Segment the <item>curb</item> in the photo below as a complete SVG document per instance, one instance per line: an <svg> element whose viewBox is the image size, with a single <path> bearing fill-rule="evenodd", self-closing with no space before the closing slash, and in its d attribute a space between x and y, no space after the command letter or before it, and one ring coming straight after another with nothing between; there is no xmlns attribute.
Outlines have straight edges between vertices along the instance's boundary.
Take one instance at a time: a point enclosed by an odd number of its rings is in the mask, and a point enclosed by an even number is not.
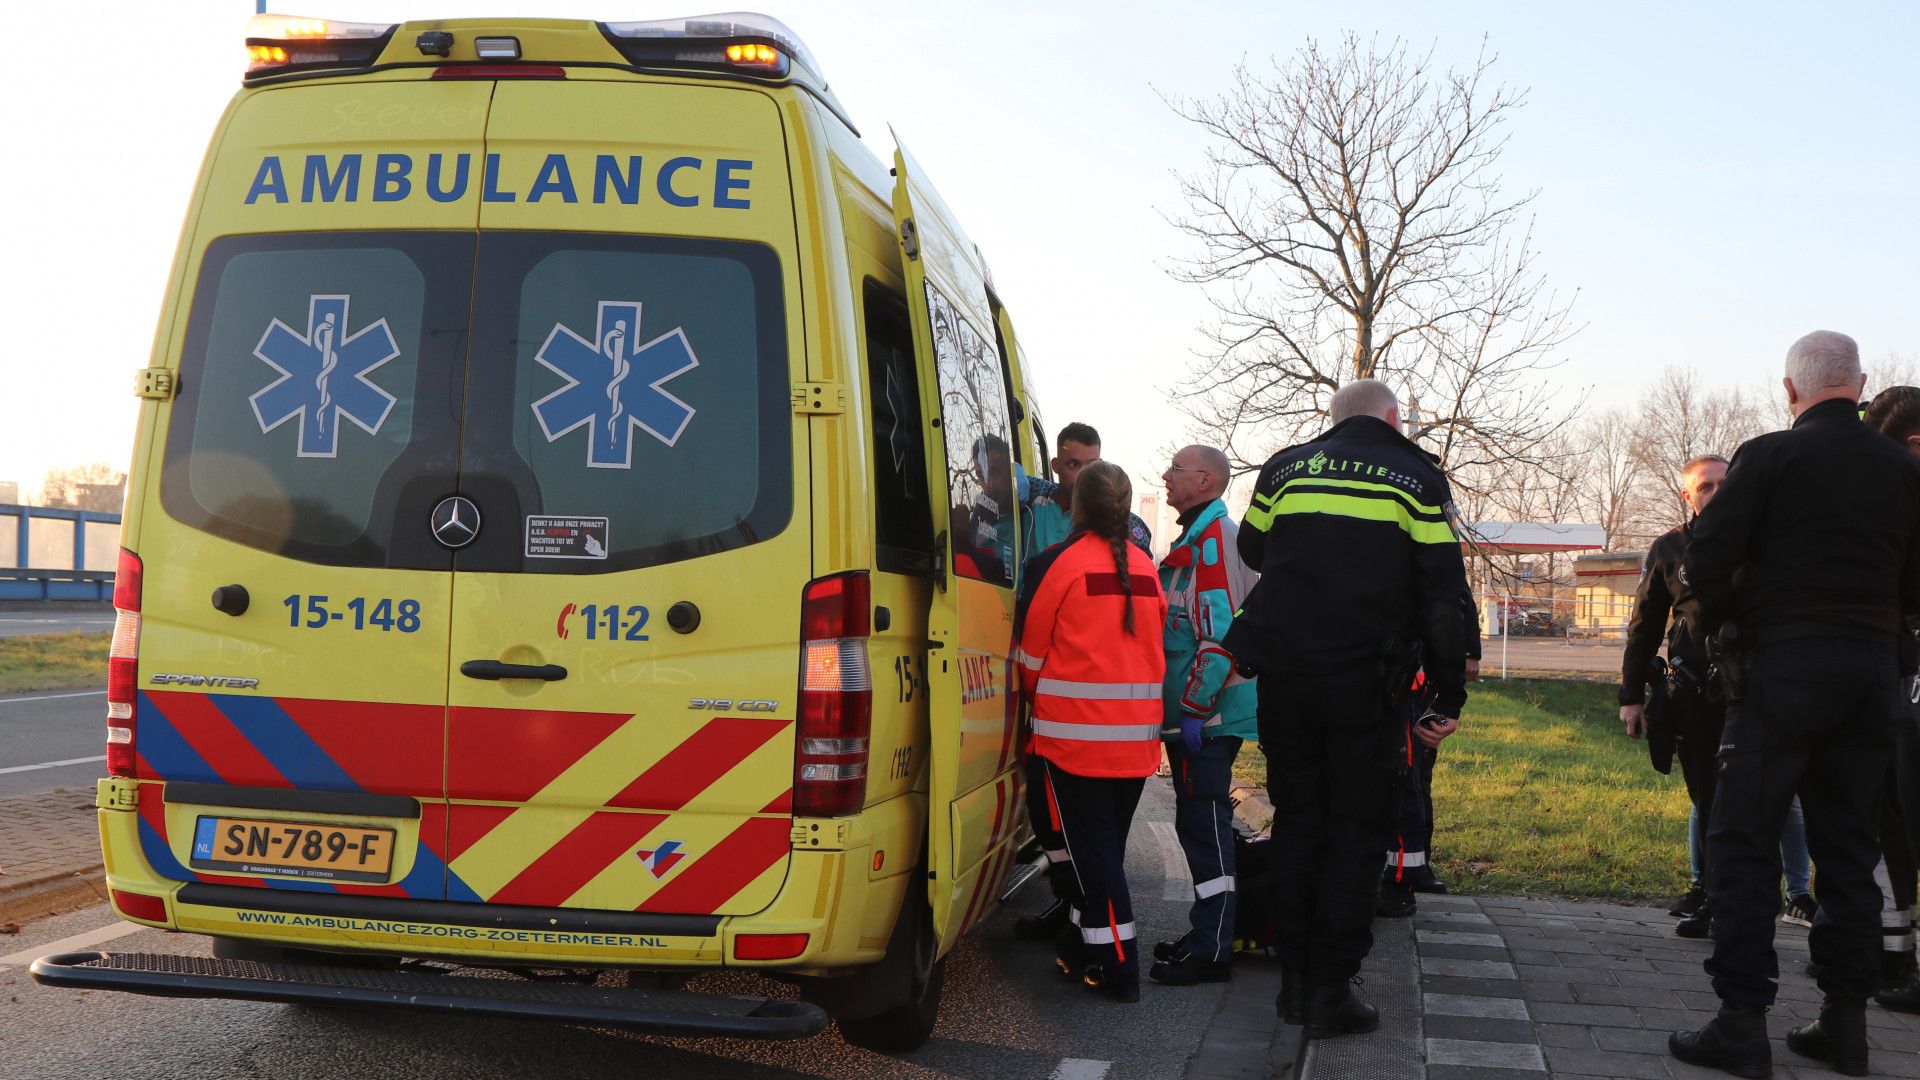
<svg viewBox="0 0 1920 1080"><path fill-rule="evenodd" d="M103 865L89 867L6 886L0 889L0 924L29 922L44 917L80 909L108 900Z"/></svg>

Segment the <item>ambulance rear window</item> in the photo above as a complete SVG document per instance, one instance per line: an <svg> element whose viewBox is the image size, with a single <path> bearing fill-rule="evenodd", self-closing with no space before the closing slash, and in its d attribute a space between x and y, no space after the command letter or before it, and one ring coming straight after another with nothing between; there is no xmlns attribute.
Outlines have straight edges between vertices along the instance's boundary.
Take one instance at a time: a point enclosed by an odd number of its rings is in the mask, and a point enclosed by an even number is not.
<svg viewBox="0 0 1920 1080"><path fill-rule="evenodd" d="M632 568L705 555L767 539L786 526L792 509L792 412L779 262L771 248L747 242L624 235L496 231L481 234L463 449L463 484L499 524L458 561L461 569L573 573Z"/></svg>
<svg viewBox="0 0 1920 1080"><path fill-rule="evenodd" d="M464 344L474 253L473 234L381 232L226 237L209 244L195 290L163 465L162 496L168 514L190 526L258 548L331 565L447 568L450 558L423 527L435 499L455 486L458 417L446 400Z"/></svg>

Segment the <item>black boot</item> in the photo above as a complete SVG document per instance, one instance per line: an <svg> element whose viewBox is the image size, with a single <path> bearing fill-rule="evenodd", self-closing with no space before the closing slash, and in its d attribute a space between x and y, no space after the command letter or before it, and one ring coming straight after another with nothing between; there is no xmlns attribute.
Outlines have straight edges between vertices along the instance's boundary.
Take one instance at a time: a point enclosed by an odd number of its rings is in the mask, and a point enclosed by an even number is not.
<svg viewBox="0 0 1920 1080"><path fill-rule="evenodd" d="M1920 1015L1920 977L1901 986L1883 991L1874 995L1873 1000L1884 1008L1893 1011Z"/></svg>
<svg viewBox="0 0 1920 1080"><path fill-rule="evenodd" d="M1906 985L1914 981L1917 971L1915 954L1911 951L1883 951L1880 956L1880 966L1878 987L1879 991L1889 991Z"/></svg>
<svg viewBox="0 0 1920 1080"><path fill-rule="evenodd" d="M1402 918L1412 916L1417 909L1417 901L1413 889L1405 885L1396 883L1382 883L1376 903L1376 918Z"/></svg>
<svg viewBox="0 0 1920 1080"><path fill-rule="evenodd" d="M1865 1076L1869 1073L1864 1002L1837 1003L1829 999L1815 1022L1790 1030L1786 1040L1787 1046L1795 1053L1827 1063L1833 1070L1846 1075Z"/></svg>
<svg viewBox="0 0 1920 1080"><path fill-rule="evenodd" d="M1303 965L1281 963L1281 988L1276 1001L1276 1011L1283 1024L1298 1025L1305 1023L1307 995L1307 982Z"/></svg>
<svg viewBox="0 0 1920 1080"><path fill-rule="evenodd" d="M1678 936L1691 939L1706 939L1711 937L1713 921L1713 905L1710 899L1701 905L1695 912L1681 919L1675 926L1674 932Z"/></svg>
<svg viewBox="0 0 1920 1080"><path fill-rule="evenodd" d="M1155 960L1148 972L1148 977L1157 983L1175 986L1187 986L1205 982L1226 982L1231 980L1231 959L1217 961L1203 960L1182 950L1168 958Z"/></svg>
<svg viewBox="0 0 1920 1080"><path fill-rule="evenodd" d="M1107 971L1102 965L1096 963L1087 965L1083 978L1083 985L1092 993L1123 1003L1138 1003L1140 994L1140 981L1137 975L1123 975Z"/></svg>
<svg viewBox="0 0 1920 1080"><path fill-rule="evenodd" d="M1379 1026L1379 1016L1377 1010L1357 996L1348 982L1343 981L1336 984L1316 988L1307 995L1305 1023L1307 1038L1314 1039L1372 1032Z"/></svg>
<svg viewBox="0 0 1920 1080"><path fill-rule="evenodd" d="M1021 917L1015 922L1014 932L1016 937L1025 940L1043 941L1050 940L1068 925L1070 906L1066 900L1056 899L1050 906L1037 914Z"/></svg>
<svg viewBox="0 0 1920 1080"><path fill-rule="evenodd" d="M1756 1006L1745 1007L1723 1004L1717 1016L1698 1032L1670 1034L1669 1052L1681 1061L1702 1067L1717 1068L1736 1076L1758 1080L1771 1076L1771 1051L1765 1027L1765 1010Z"/></svg>

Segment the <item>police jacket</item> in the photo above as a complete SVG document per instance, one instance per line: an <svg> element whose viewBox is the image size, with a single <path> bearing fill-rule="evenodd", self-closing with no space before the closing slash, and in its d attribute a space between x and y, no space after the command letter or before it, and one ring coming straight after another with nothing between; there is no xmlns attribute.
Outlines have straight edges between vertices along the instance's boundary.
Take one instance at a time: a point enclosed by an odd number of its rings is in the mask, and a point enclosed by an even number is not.
<svg viewBox="0 0 1920 1080"><path fill-rule="evenodd" d="M1678 657L1697 679L1703 679L1706 671L1705 640L1698 630L1699 607L1682 567L1692 534L1693 523L1689 522L1660 536L1651 547L1645 559L1627 632L1618 702L1622 705L1643 704L1650 675L1649 666L1659 648L1664 630L1670 660Z"/></svg>
<svg viewBox="0 0 1920 1080"><path fill-rule="evenodd" d="M1315 440L1279 452L1265 464L1237 540L1242 558L1262 575L1223 644L1238 660L1262 673L1325 671L1379 662L1394 637L1415 637L1425 644L1424 667L1436 690L1435 710L1454 717L1465 700L1463 611L1469 595L1460 548L1448 519L1452 498L1446 477L1431 457L1382 420L1363 415L1343 421Z"/></svg>
<svg viewBox="0 0 1920 1080"><path fill-rule="evenodd" d="M1683 565L1699 603L1702 629L1710 633L1728 618L1736 621L1742 640L1757 646L1798 637L1843 637L1894 645L1904 611L1920 611L1920 464L1896 443L1860 422L1854 402L1835 398L1809 407L1788 430L1758 436L1739 447L1723 485L1696 523Z"/></svg>
<svg viewBox="0 0 1920 1080"><path fill-rule="evenodd" d="M1031 701L1032 750L1071 774L1093 777L1148 777L1160 761L1161 698L1166 666L1159 630L1167 610L1151 558L1131 543L1121 545L1128 557L1128 593L1124 591L1110 545L1093 534L1081 532L1042 554L1028 569L1035 579L1030 601L1019 615L1020 636L1015 658L1021 667L1023 686ZM1134 608L1134 633L1121 628L1127 604Z"/></svg>
<svg viewBox="0 0 1920 1080"><path fill-rule="evenodd" d="M1237 553L1237 529L1222 500L1217 499L1182 514L1184 529L1160 564L1160 581L1168 601L1163 633L1167 667L1163 696L1164 718L1163 736L1178 738L1184 715L1203 717L1202 737L1234 736L1253 739L1258 733L1255 683L1236 672L1233 658L1221 643L1257 577Z"/></svg>

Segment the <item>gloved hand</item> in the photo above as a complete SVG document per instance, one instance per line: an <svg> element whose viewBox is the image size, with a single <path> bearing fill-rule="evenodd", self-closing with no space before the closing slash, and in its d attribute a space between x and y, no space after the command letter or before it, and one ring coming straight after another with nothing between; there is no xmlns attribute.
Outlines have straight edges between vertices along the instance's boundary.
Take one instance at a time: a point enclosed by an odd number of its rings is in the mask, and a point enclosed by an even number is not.
<svg viewBox="0 0 1920 1080"><path fill-rule="evenodd" d="M1189 754L1196 754L1201 750L1203 726L1206 718L1198 715L1183 712L1181 720L1181 736L1184 745Z"/></svg>

